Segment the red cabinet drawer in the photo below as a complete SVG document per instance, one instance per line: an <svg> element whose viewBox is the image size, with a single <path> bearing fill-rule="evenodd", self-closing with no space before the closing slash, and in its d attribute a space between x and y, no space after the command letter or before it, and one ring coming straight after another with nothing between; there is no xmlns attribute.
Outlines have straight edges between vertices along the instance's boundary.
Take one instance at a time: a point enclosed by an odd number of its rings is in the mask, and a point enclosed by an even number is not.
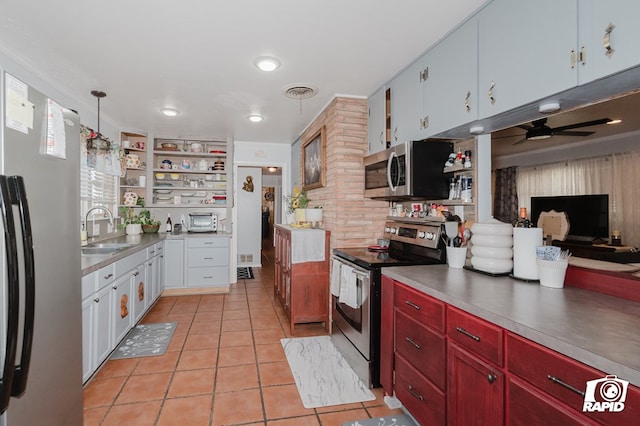
<svg viewBox="0 0 640 426"><path fill-rule="evenodd" d="M400 355L396 353L395 360L395 391L397 397L421 425L444 425L446 420L445 401L445 395L415 369Z"/></svg>
<svg viewBox="0 0 640 426"><path fill-rule="evenodd" d="M401 354L408 362L422 374L431 381L439 388L444 390L446 381L446 347L444 337L419 324L400 311L396 311L396 320L395 347L397 352Z"/></svg>
<svg viewBox="0 0 640 426"><path fill-rule="evenodd" d="M586 382L604 378L606 374L600 371L512 333L507 333L507 346L508 350L507 365L509 371L532 384L541 390L554 397L578 412L583 412L584 397L578 392L586 392ZM640 389L629 384L622 412L607 412L585 413L585 415L603 424L619 425L626 424L636 424L640 416ZM598 394L595 401L602 401Z"/></svg>
<svg viewBox="0 0 640 426"><path fill-rule="evenodd" d="M451 307L447 307L447 335L453 340L463 347L483 357L499 366L503 366L503 330L499 327L465 312L459 310Z"/></svg>
<svg viewBox="0 0 640 426"><path fill-rule="evenodd" d="M439 332L444 334L445 312L445 304L427 295L397 282L394 289L394 302L397 310L404 313L418 322Z"/></svg>
<svg viewBox="0 0 640 426"><path fill-rule="evenodd" d="M561 426L570 426L593 425L598 424L580 414L575 412L549 396L537 390L532 386L511 376L508 383L507 398L507 425L514 426L548 425Z"/></svg>

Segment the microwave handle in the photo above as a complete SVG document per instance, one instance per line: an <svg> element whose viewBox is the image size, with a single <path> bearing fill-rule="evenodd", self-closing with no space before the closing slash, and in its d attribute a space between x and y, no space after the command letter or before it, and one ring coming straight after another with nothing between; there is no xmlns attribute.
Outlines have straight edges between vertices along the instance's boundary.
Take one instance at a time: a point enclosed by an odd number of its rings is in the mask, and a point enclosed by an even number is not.
<svg viewBox="0 0 640 426"><path fill-rule="evenodd" d="M395 152L391 152L388 159L387 164L387 179L388 185L391 190L391 191L395 192L397 188L397 186L393 181L392 183L391 172L391 165L393 161L393 159L397 157L396 153Z"/></svg>

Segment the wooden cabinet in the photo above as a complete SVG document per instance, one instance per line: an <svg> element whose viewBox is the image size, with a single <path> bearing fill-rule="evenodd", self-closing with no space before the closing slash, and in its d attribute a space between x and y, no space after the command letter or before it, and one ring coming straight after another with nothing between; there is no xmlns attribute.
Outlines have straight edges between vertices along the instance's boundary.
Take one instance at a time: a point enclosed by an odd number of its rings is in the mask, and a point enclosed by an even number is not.
<svg viewBox="0 0 640 426"><path fill-rule="evenodd" d="M640 14L640 2L633 0L618 0L614 2L604 2L596 0L578 0L579 18L579 37L576 52L584 52L584 60L577 65L579 80L579 84L584 84L595 80L638 65L640 61L640 57L638 53L637 42L640 38L640 27L637 23L637 18Z"/></svg>
<svg viewBox="0 0 640 426"><path fill-rule="evenodd" d="M275 229L275 247L276 253L275 266L274 295L282 305L289 318L291 335L294 335L294 325L300 323L324 322L327 330L329 329L329 242L330 232L324 230L324 261L307 261L298 263L293 261L292 250L296 250L292 240L292 232L318 232L318 230L293 229L278 224Z"/></svg>
<svg viewBox="0 0 640 426"><path fill-rule="evenodd" d="M369 117L368 118L368 153L371 154L386 149L385 123L385 109L386 105L385 94L385 88L383 87L370 96L368 100Z"/></svg>
<svg viewBox="0 0 640 426"><path fill-rule="evenodd" d="M195 237L186 239L186 286L191 287L200 287L227 286L230 284L229 261L229 238L209 238Z"/></svg>
<svg viewBox="0 0 640 426"><path fill-rule="evenodd" d="M191 140L155 139L153 150L153 205L165 207L193 207L194 203L202 207L224 208L232 205L231 176L228 152L229 148L228 142Z"/></svg>
<svg viewBox="0 0 640 426"><path fill-rule="evenodd" d="M477 14L479 25L478 70L479 118L490 117L576 86L577 79L576 70L571 68L571 51L575 49L578 31L577 8L578 0L568 0L560 2L552 0L544 0L533 2L525 0L494 0Z"/></svg>
<svg viewBox="0 0 640 426"><path fill-rule="evenodd" d="M120 194L120 205L144 207L143 202L146 195L146 170L147 136L141 133L127 132L120 132L120 143L125 155L124 164L124 174L121 176L119 184ZM135 203L128 193L134 194L138 199L142 198L138 204Z"/></svg>
<svg viewBox="0 0 640 426"><path fill-rule="evenodd" d="M453 307L447 306L447 335L449 340L500 367L504 366L503 332L502 328Z"/></svg>
<svg viewBox="0 0 640 426"><path fill-rule="evenodd" d="M450 343L448 347L448 365L447 370L448 378L447 401L447 424L464 426L471 425L502 425L504 417L504 396L505 376L502 371L471 352L465 350L456 344Z"/></svg>
<svg viewBox="0 0 640 426"><path fill-rule="evenodd" d="M164 243L164 284L166 289L176 288L180 288L184 286L184 239L167 239Z"/></svg>
<svg viewBox="0 0 640 426"><path fill-rule="evenodd" d="M466 22L426 53L422 59L424 76L421 89L423 106L423 118L426 129L427 135L434 135L477 119L478 113L478 19L474 17Z"/></svg>

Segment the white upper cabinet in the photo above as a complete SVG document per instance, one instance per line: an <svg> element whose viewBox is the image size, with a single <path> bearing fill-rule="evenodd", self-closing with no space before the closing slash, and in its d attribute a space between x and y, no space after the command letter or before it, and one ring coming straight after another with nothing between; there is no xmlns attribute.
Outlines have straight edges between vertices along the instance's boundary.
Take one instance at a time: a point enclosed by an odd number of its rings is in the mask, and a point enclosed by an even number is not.
<svg viewBox="0 0 640 426"><path fill-rule="evenodd" d="M578 49L584 55L578 66L579 84L584 84L605 76L636 66L640 63L640 49L637 44L640 39L640 26L637 21L640 16L640 0L617 0L613 1L591 0L579 0L579 42Z"/></svg>
<svg viewBox="0 0 640 426"><path fill-rule="evenodd" d="M472 18L457 29L432 49L426 53L422 60L424 67L424 79L422 83L423 109L423 118L427 135L434 135L478 118L478 82L477 78L478 62L478 26L476 18Z"/></svg>
<svg viewBox="0 0 640 426"><path fill-rule="evenodd" d="M479 25L479 118L489 117L576 86L577 72L570 66L571 52L577 45L578 23L577 14L578 0L495 0L478 13Z"/></svg>
<svg viewBox="0 0 640 426"><path fill-rule="evenodd" d="M421 74L424 69L422 61L418 60L412 64L389 83L391 99L391 146L408 141L419 140L425 138L425 133L422 123L422 97Z"/></svg>
<svg viewBox="0 0 640 426"><path fill-rule="evenodd" d="M368 124L368 149L369 153L374 153L382 150L386 148L385 131L386 124L385 121L385 89L383 86L368 99L368 107L369 111Z"/></svg>

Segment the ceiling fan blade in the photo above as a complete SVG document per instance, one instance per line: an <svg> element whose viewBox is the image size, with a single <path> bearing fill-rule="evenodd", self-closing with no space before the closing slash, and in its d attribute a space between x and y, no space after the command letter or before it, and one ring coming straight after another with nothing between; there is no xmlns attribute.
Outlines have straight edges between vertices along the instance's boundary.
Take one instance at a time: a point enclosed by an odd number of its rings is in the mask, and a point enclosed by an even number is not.
<svg viewBox="0 0 640 426"><path fill-rule="evenodd" d="M513 143L512 145L517 145L522 143L526 141L527 140L526 137L523 138Z"/></svg>
<svg viewBox="0 0 640 426"><path fill-rule="evenodd" d="M514 126L528 131L529 130L530 130L534 127L530 125L521 124L521 125Z"/></svg>
<svg viewBox="0 0 640 426"><path fill-rule="evenodd" d="M523 136L524 135L514 134L510 134L512 135L494 136L492 135L491 139L494 140L507 138L511 138L519 136Z"/></svg>
<svg viewBox="0 0 640 426"><path fill-rule="evenodd" d="M581 136L585 137L595 133L596 132L586 131L554 131L552 136Z"/></svg>
<svg viewBox="0 0 640 426"><path fill-rule="evenodd" d="M603 118L596 120L579 123L577 123L570 125L562 126L554 128L552 128L552 130L556 135L558 131L568 130L577 128L586 127L604 124L612 120L608 118Z"/></svg>

